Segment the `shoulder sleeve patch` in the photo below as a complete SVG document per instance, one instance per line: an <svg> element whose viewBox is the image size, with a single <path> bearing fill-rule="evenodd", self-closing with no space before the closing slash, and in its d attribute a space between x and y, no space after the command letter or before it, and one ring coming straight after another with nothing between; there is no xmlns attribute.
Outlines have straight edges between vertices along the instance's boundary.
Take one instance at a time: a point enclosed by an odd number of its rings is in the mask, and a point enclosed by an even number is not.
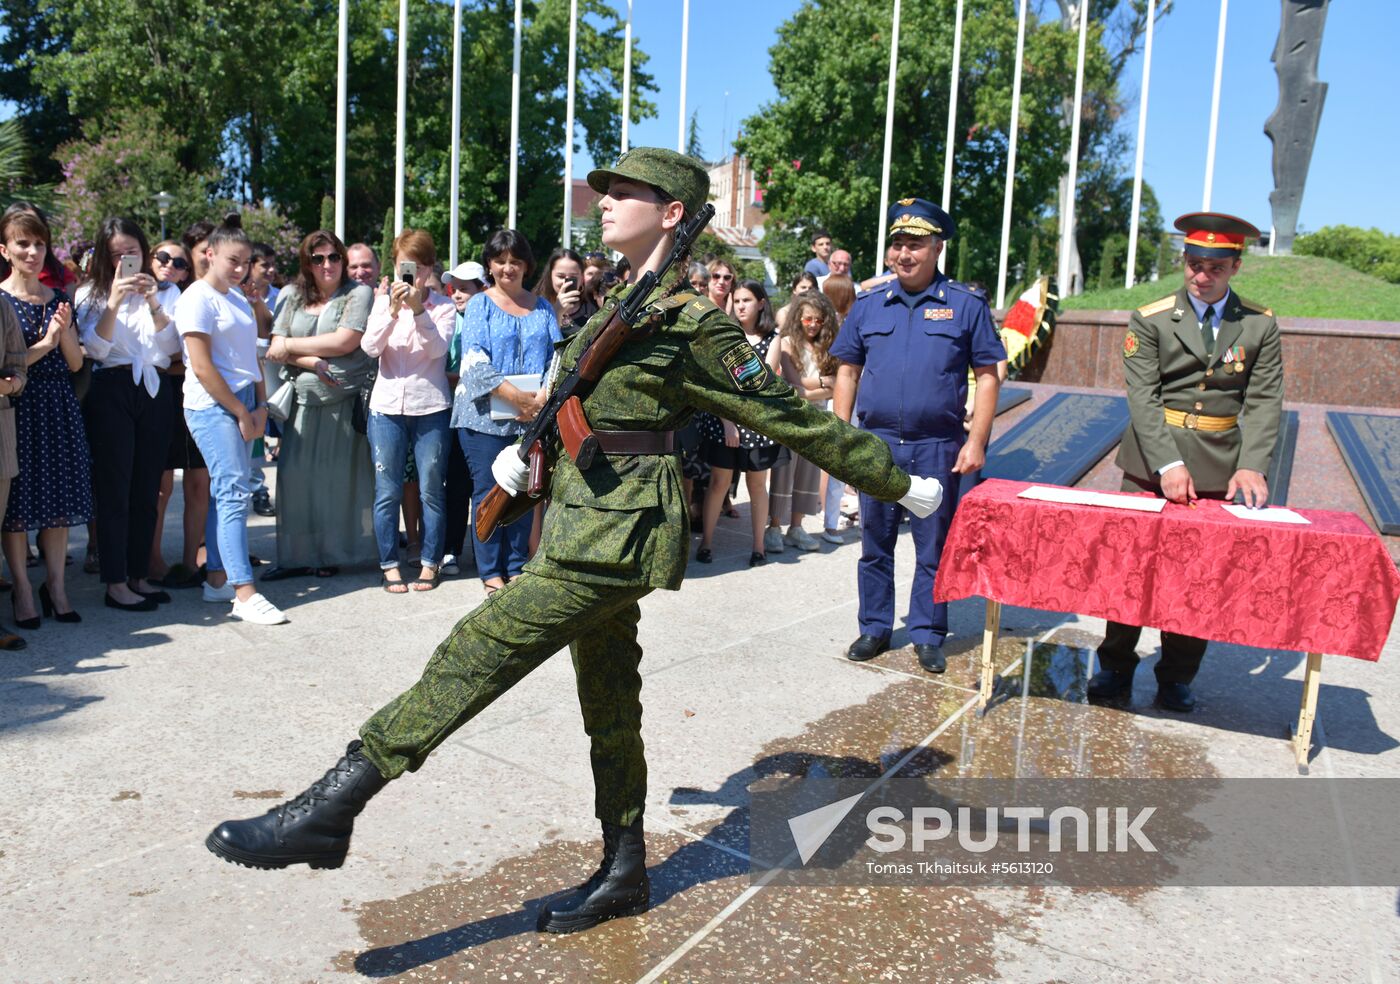
<svg viewBox="0 0 1400 984"><path fill-rule="evenodd" d="M1126 334L1123 345L1123 354L1125 358L1130 358L1138 352L1140 345L1139 340L1135 331L1130 329Z"/></svg>
<svg viewBox="0 0 1400 984"><path fill-rule="evenodd" d="M730 377L736 389L741 392L757 392L767 383L769 376L767 368L755 349L746 341L741 340L723 353L720 357L721 366Z"/></svg>
<svg viewBox="0 0 1400 984"><path fill-rule="evenodd" d="M1149 316L1156 314L1174 307L1177 295L1173 294L1138 308L1137 311L1140 315Z"/></svg>

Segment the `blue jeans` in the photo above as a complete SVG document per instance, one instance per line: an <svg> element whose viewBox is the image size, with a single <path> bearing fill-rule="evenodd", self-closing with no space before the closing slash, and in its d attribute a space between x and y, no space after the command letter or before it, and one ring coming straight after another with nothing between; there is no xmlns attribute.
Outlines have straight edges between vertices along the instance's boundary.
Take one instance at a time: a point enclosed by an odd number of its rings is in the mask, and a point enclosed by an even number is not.
<svg viewBox="0 0 1400 984"><path fill-rule="evenodd" d="M483 581L494 578L507 579L520 575L528 558L533 509L511 525L498 527L488 541L474 544L477 571ZM480 503L496 484L490 468L501 450L518 443L517 437L500 437L467 429L458 429L457 433L472 477L472 515L473 529Z"/></svg>
<svg viewBox="0 0 1400 984"><path fill-rule="evenodd" d="M210 501L205 530L208 572L225 571L229 584L238 585L253 583L253 573L249 560L247 522L253 487L251 475L251 443L243 440L236 418L220 404L198 410L184 409L184 415L188 428L208 467L210 486ZM250 384L234 394L250 411L255 405L256 387Z"/></svg>
<svg viewBox="0 0 1400 984"><path fill-rule="evenodd" d="M441 562L445 533L445 475L450 437L450 410L444 410L420 416L388 415L371 410L367 430L375 472L375 495L373 519L381 569L398 567L399 514L403 492L403 479L408 451L411 445L416 461L423 512L424 532L421 557L424 566L436 569Z"/></svg>

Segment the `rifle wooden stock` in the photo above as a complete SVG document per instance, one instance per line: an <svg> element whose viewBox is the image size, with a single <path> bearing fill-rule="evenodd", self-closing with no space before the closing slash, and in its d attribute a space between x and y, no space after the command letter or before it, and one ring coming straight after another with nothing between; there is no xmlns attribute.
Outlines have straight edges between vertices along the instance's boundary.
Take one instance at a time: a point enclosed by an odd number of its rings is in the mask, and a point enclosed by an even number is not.
<svg viewBox="0 0 1400 984"><path fill-rule="evenodd" d="M556 424L563 445L570 458L580 470L585 470L591 466L594 457L599 449L599 442L589 426L580 401L577 396L572 396L564 403L556 417Z"/></svg>
<svg viewBox="0 0 1400 984"><path fill-rule="evenodd" d="M531 445L528 453L530 469L526 491L510 493L496 484L486 495L478 507L475 525L475 534L479 542L487 541L499 526L513 523L528 513L539 500L547 483L546 454L538 441Z"/></svg>

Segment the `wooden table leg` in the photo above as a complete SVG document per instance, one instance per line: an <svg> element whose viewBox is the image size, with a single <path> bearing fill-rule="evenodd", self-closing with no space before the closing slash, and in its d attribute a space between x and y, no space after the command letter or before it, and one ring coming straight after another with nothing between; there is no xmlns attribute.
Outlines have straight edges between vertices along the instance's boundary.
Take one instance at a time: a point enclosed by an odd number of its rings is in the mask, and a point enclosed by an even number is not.
<svg viewBox="0 0 1400 984"><path fill-rule="evenodd" d="M1316 714L1317 701L1319 691L1322 653L1310 652L1306 656L1306 666L1299 715L1296 726L1293 730L1292 740L1297 768L1300 774L1307 775L1309 770L1308 761L1311 744L1311 736Z"/></svg>
<svg viewBox="0 0 1400 984"><path fill-rule="evenodd" d="M982 648L981 680L980 684L978 710L985 711L992 694L995 672L994 657L1002 607L999 601L988 599L986 603L986 616Z"/></svg>

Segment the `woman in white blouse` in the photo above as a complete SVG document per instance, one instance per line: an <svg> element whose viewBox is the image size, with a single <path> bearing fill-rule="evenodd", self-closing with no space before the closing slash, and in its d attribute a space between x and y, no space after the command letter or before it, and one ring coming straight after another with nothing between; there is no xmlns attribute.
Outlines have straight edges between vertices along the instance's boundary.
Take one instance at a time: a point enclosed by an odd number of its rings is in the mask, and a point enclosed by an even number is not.
<svg viewBox="0 0 1400 984"><path fill-rule="evenodd" d="M99 565L108 607L129 611L150 611L171 598L147 580L160 482L170 444L173 421L170 386L162 389L160 370L167 369L181 350L173 314L180 292L174 284L159 284L152 274L148 243L141 229L131 220L113 217L104 221L97 236L88 278L75 294L80 341L96 365L84 409L85 425L92 458Z"/></svg>

